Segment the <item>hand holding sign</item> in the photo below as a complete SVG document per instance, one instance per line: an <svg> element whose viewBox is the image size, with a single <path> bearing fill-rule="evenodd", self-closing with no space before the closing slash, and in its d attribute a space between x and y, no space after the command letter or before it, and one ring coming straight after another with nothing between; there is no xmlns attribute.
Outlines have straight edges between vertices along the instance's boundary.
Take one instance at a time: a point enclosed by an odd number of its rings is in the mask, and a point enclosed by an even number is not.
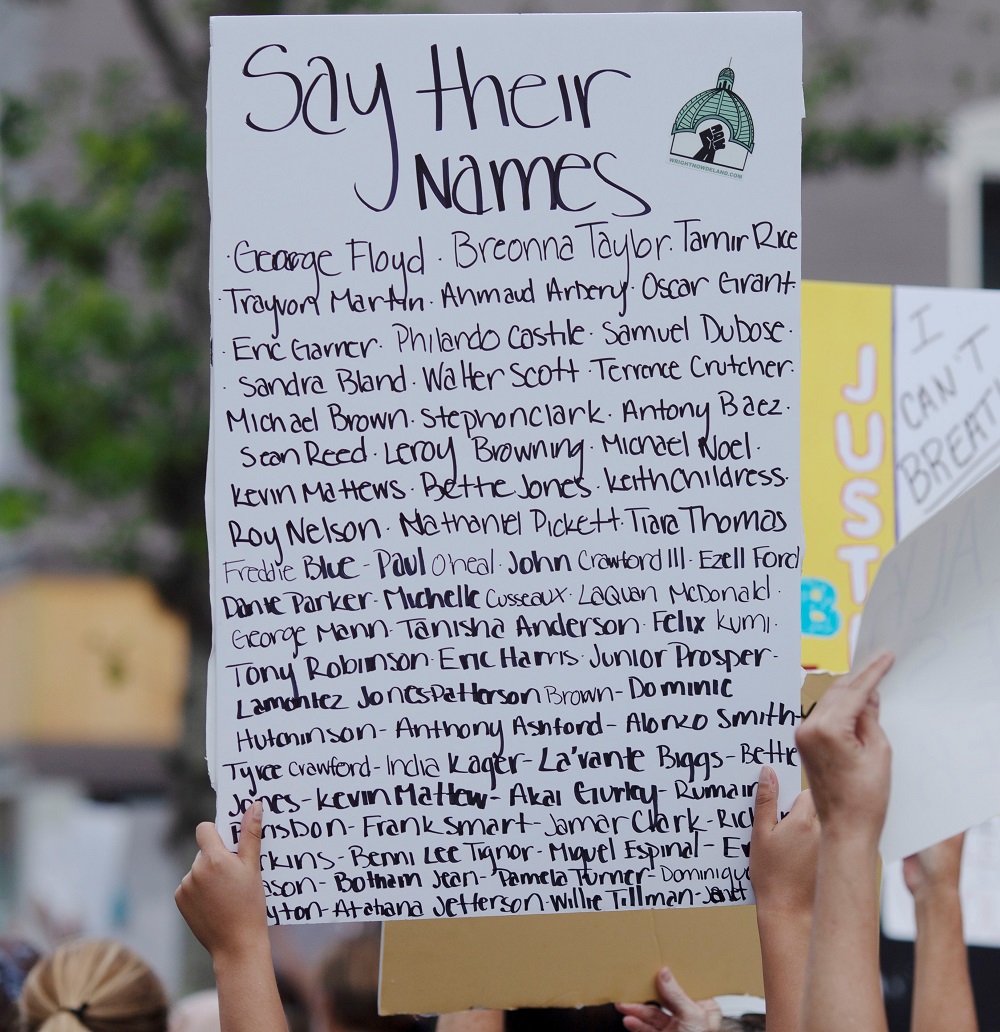
<svg viewBox="0 0 1000 1032"><path fill-rule="evenodd" d="M798 712L798 345L800 74L796 15L532 18L530 49L519 17L217 19L212 42L214 604L217 827L227 843L250 802L265 800L269 835L262 856L272 922L556 914L729 905L749 901L747 809L761 761L795 771L792 735ZM753 157L738 191L710 163L674 162L649 147L651 111L680 111L716 75L715 100L752 105L768 145L726 135L727 115L717 108L674 134ZM739 65L746 103L731 92L733 70L704 65L705 39Z"/></svg>
<svg viewBox="0 0 1000 1032"><path fill-rule="evenodd" d="M263 804L259 802L247 809L242 821L239 847L236 854L231 853L222 842L214 825L206 822L198 825L196 836L200 850L191 868L175 894L176 904L195 936L214 958L234 958L253 953L267 941L267 927L264 903L264 888L260 870L260 850Z"/></svg>
<svg viewBox="0 0 1000 1032"><path fill-rule="evenodd" d="M811 792L807 790L800 793L786 816L778 820L778 783L774 771L765 765L758 783L750 851L750 877L755 893L768 1023L771 1032L792 1032L797 1029L802 1007L808 946L812 927L819 838L819 826Z"/></svg>
<svg viewBox="0 0 1000 1032"><path fill-rule="evenodd" d="M275 979L267 928L264 891L260 861L263 804L259 802L249 807L243 816L237 854L229 852L211 823L201 823L195 831L200 851L175 895L177 905L189 927L211 956L217 981L222 1032L276 1032L287 1028Z"/></svg>
<svg viewBox="0 0 1000 1032"><path fill-rule="evenodd" d="M890 747L878 721L878 684L892 663L892 656L883 653L866 666L832 683L795 736L813 793L821 825L814 914L805 985L802 1026L808 1032L823 1032L842 1027L877 1029L885 1027L877 953L878 912L877 845L888 799Z"/></svg>
<svg viewBox="0 0 1000 1032"><path fill-rule="evenodd" d="M879 724L878 683L892 665L893 657L884 652L858 672L846 675L833 683L797 731L796 740L810 784L822 829L835 834L854 834L874 843L881 832L889 797L889 774L891 751L887 737Z"/></svg>
<svg viewBox="0 0 1000 1032"><path fill-rule="evenodd" d="M669 968L665 967L658 972L656 984L663 1006L627 1004L618 1004L617 1008L623 1015L623 1025L628 1032L716 1032L720 1028L722 1015L718 1004L714 999L692 1001L673 976Z"/></svg>

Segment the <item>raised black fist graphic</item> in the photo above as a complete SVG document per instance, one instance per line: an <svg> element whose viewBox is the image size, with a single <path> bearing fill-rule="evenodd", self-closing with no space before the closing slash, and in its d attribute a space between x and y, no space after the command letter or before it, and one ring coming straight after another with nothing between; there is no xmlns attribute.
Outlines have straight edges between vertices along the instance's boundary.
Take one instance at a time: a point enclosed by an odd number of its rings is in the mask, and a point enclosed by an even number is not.
<svg viewBox="0 0 1000 1032"><path fill-rule="evenodd" d="M725 139L721 124L717 124L700 132L700 136L703 146L694 156L694 160L703 161L714 164L715 152L725 148Z"/></svg>

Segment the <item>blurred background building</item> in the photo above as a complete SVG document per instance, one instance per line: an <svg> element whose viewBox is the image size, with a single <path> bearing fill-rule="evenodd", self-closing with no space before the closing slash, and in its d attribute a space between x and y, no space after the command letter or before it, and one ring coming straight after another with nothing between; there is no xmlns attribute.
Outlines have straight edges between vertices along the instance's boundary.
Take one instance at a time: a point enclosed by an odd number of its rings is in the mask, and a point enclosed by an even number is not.
<svg viewBox="0 0 1000 1032"><path fill-rule="evenodd" d="M0 175L7 218L0 241L0 290L9 319L0 319L0 927L18 926L43 939L73 928L123 937L152 961L173 991L184 981L181 932L171 893L190 856L170 848L212 810L204 772L204 674L208 653L207 566L202 512L207 420L207 231L203 139L207 39L204 13L427 8L426 3L364 4L253 0L0 0L0 89L4 98ZM803 271L809 279L927 285L1000 287L1000 10L994 0L717 0L713 2L439 2L432 9L443 12L805 9L807 118L804 126Z"/></svg>

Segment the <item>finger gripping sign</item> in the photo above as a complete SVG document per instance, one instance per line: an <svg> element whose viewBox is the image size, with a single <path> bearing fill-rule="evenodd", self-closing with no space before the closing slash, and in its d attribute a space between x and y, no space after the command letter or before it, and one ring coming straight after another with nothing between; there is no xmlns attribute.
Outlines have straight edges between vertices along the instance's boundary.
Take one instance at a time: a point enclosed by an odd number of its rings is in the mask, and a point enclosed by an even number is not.
<svg viewBox="0 0 1000 1032"><path fill-rule="evenodd" d="M801 546L798 473L800 32L798 15L712 15L240 18L213 20L209 162L212 197L213 435L210 497L215 645L210 753L222 838L234 845L242 814L257 798L265 803L261 862L272 923L630 911L748 903L747 854L754 788L761 763L774 765L789 795L795 792Z"/></svg>

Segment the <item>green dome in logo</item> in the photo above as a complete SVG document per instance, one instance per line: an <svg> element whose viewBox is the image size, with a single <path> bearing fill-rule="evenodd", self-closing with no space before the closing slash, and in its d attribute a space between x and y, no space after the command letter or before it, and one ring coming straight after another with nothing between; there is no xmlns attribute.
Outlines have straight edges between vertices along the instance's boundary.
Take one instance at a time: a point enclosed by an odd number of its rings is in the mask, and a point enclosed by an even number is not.
<svg viewBox="0 0 1000 1032"><path fill-rule="evenodd" d="M716 88L704 91L687 102L680 110L673 125L672 133L694 132L701 123L709 119L715 119L726 124L729 129L730 143L739 145L752 153L754 145L754 133L752 117L744 101L733 91L734 71L728 67L720 70Z"/></svg>

